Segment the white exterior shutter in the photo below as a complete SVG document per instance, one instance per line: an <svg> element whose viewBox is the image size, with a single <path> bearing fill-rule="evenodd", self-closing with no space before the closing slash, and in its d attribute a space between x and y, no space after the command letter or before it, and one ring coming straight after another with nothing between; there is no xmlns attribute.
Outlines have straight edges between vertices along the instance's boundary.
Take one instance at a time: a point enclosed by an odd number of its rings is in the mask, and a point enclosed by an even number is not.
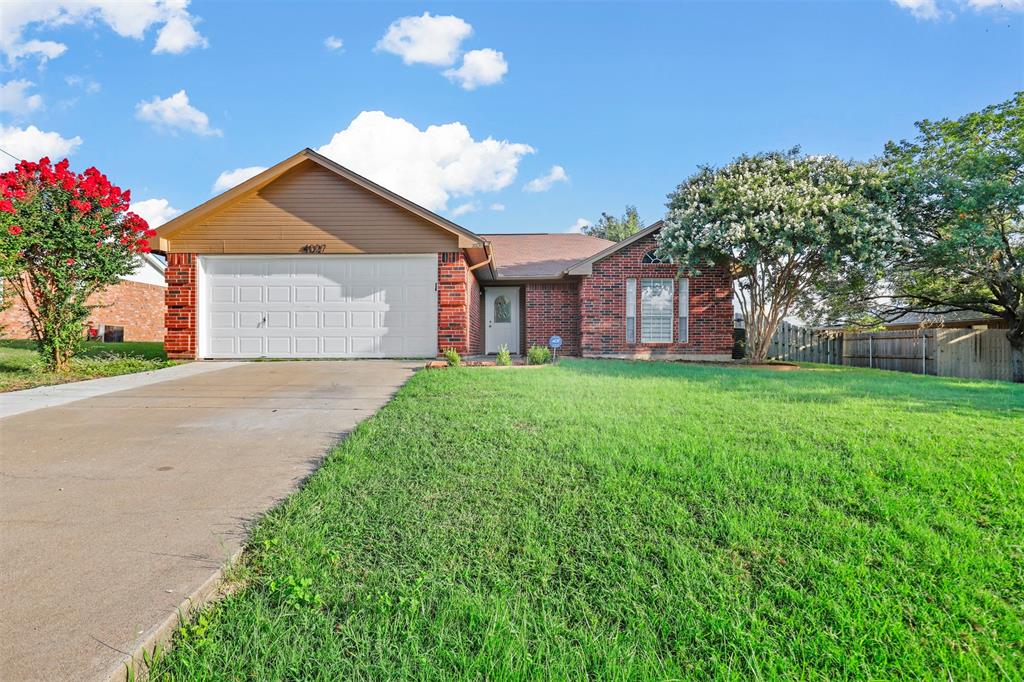
<svg viewBox="0 0 1024 682"><path fill-rule="evenodd" d="M636 279L626 279L626 298L625 302L626 330L626 342L632 344L636 343L636 305L637 291L636 286L637 284Z"/></svg>
<svg viewBox="0 0 1024 682"><path fill-rule="evenodd" d="M678 325L679 323L678 340L679 344L688 342L688 324L689 292L689 280L686 278L680 278L679 283Z"/></svg>

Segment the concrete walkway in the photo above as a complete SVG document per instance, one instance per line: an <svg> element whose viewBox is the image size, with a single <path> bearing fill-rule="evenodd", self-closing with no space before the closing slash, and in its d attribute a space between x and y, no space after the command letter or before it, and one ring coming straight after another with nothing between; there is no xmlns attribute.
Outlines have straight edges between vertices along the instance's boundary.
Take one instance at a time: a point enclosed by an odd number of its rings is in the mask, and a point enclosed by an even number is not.
<svg viewBox="0 0 1024 682"><path fill-rule="evenodd" d="M0 419L10 416L48 407L53 407L114 392L229 368L242 364L238 362L191 362L156 370L83 381L39 387L17 391L0 393Z"/></svg>
<svg viewBox="0 0 1024 682"><path fill-rule="evenodd" d="M127 656L175 625L177 609L215 587L219 569L238 552L251 522L293 490L314 469L330 446L382 406L421 364L405 361L249 363L0 418L0 680L102 680L122 674Z"/></svg>

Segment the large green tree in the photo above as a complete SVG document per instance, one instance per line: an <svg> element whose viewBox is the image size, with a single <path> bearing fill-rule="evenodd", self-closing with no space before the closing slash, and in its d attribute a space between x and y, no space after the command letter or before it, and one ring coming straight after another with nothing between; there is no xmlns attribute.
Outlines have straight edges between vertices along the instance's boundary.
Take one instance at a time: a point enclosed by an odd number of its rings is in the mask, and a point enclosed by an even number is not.
<svg viewBox="0 0 1024 682"><path fill-rule="evenodd" d="M615 241L621 241L645 228L635 206L627 206L624 215L619 218L603 212L597 223L582 227L582 233L587 235Z"/></svg>
<svg viewBox="0 0 1024 682"><path fill-rule="evenodd" d="M1009 100L955 120L923 121L917 123L918 134L913 140L888 143L882 162L888 175L894 206L901 228L901 247L886 280L895 298L887 307L894 311L919 310L971 310L999 317L1007 322L1014 382L1024 382L1024 93L1018 93Z"/></svg>
<svg viewBox="0 0 1024 682"><path fill-rule="evenodd" d="M709 265L726 264L734 270L734 283L746 324L748 356L755 363L766 359L773 334L784 319L833 294L837 282L874 279L894 241L895 221L886 206L883 177L875 166L848 162L831 156L804 156L797 149L739 157L724 168L702 167L669 196L668 211L660 236L661 250L673 256L683 271L696 272Z"/></svg>

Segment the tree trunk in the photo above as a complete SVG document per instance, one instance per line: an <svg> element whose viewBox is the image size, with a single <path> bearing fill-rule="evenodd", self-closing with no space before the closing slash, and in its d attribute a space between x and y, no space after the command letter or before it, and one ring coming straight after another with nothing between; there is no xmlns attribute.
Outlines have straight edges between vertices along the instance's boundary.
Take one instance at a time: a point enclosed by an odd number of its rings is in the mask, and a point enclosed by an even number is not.
<svg viewBox="0 0 1024 682"><path fill-rule="evenodd" d="M1024 332L1020 328L1009 330L1006 335L1009 341L1011 349L1011 378L1013 382L1020 383L1024 383Z"/></svg>

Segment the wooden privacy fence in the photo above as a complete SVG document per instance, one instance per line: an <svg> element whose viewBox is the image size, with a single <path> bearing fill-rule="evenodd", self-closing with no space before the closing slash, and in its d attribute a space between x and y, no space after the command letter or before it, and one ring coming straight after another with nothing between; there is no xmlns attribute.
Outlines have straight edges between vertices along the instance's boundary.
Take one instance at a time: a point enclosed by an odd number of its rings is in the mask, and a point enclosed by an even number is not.
<svg viewBox="0 0 1024 682"><path fill-rule="evenodd" d="M783 323L773 337L769 355L771 359L846 365L941 376L1011 381L1010 346L1003 329L984 330L935 328L851 333L823 332Z"/></svg>
<svg viewBox="0 0 1024 682"><path fill-rule="evenodd" d="M783 322L773 336L768 355L770 359L837 364L842 364L844 342L843 333L818 331Z"/></svg>

